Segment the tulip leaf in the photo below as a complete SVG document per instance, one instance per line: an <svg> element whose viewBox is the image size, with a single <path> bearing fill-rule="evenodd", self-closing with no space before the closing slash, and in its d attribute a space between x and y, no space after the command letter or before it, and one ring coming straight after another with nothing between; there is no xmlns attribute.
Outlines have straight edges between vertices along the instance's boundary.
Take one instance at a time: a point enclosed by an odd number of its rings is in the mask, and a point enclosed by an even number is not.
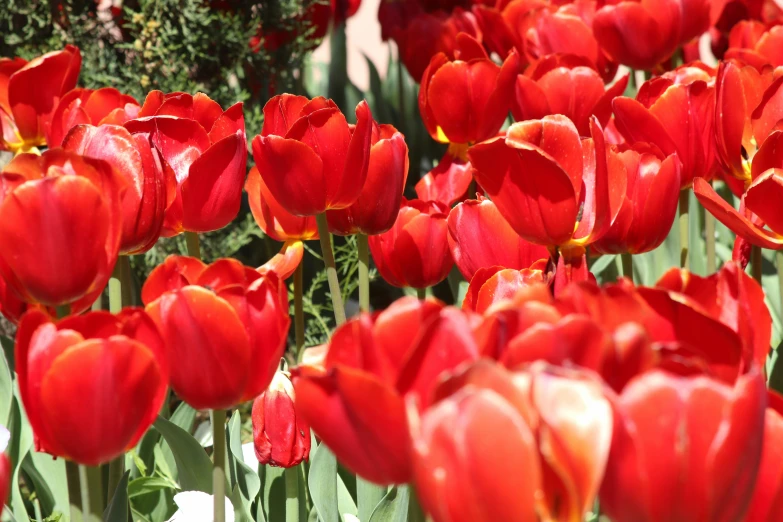
<svg viewBox="0 0 783 522"><path fill-rule="evenodd" d="M29 522L24 499L19 486L19 478L22 468L21 464L33 446L33 433L19 399L19 389L15 386L14 399L9 419L8 426L11 436L7 450L12 465L11 484L11 497L10 506L16 522Z"/></svg>
<svg viewBox="0 0 783 522"><path fill-rule="evenodd" d="M129 478L130 472L126 471L118 484L114 495L109 504L104 512L103 519L107 521L116 522L127 522L127 518L129 497Z"/></svg>
<svg viewBox="0 0 783 522"><path fill-rule="evenodd" d="M178 482L183 490L192 491L201 491L212 494L212 463L201 445L186 431L172 422L159 416L153 425L168 444L175 460L178 476Z"/></svg>
<svg viewBox="0 0 783 522"><path fill-rule="evenodd" d="M382 88L382 81L379 73L373 62L368 56L364 55L365 60L367 64L369 73L369 81L370 93L372 97L372 109L374 120L381 122L391 122L391 114L384 98L384 94Z"/></svg>
<svg viewBox="0 0 783 522"><path fill-rule="evenodd" d="M241 442L241 421L239 411L235 411L232 416L228 424L228 435L227 440L229 452L229 458L228 462L231 481L232 484L238 487L244 507L248 510L257 497L261 488L261 481L258 475L257 471L248 466L244 461Z"/></svg>
<svg viewBox="0 0 783 522"><path fill-rule="evenodd" d="M149 493L165 489L179 489L178 485L167 478L162 476L147 476L130 481L127 486L127 497L132 498Z"/></svg>
<svg viewBox="0 0 783 522"><path fill-rule="evenodd" d="M26 476L32 484L40 504L41 510L44 515L57 511L68 512L69 504L65 466L65 460L57 459L48 454L31 451L22 463L22 468Z"/></svg>
<svg viewBox="0 0 783 522"><path fill-rule="evenodd" d="M7 362L9 369L12 374L15 370L15 363L14 354L15 344L13 340L7 337L0 335L0 346L1 346Z"/></svg>
<svg viewBox="0 0 783 522"><path fill-rule="evenodd" d="M5 355L1 355L0 358L0 425L5 426L7 425L12 406L13 396L13 392L12 371Z"/></svg>
<svg viewBox="0 0 783 522"><path fill-rule="evenodd" d="M153 468L153 460L157 465L158 459L154 450L156 444L158 444L161 452L165 459L165 464L160 469L170 469L172 478L177 479L176 469L177 468L174 456L166 440L159 441L159 434L151 429L144 437L141 443L138 447L139 456L147 466L148 470ZM186 432L190 433L196 417L196 411L190 406L184 402L179 405L171 416L169 421Z"/></svg>
<svg viewBox="0 0 783 522"><path fill-rule="evenodd" d="M600 281L601 279L600 277L606 269L610 267L615 261L616 255L603 255L596 260L591 266L590 270Z"/></svg>
<svg viewBox="0 0 783 522"><path fill-rule="evenodd" d="M285 509L285 503L286 499L285 490L284 468L263 465L259 467L259 474L262 478L263 490L261 501L266 520L272 521L277 520L282 520Z"/></svg>
<svg viewBox="0 0 783 522"><path fill-rule="evenodd" d="M406 522L408 517L408 505L410 492L408 486L397 486L390 489L386 495L376 507L370 518L370 522Z"/></svg>
<svg viewBox="0 0 783 522"><path fill-rule="evenodd" d="M376 485L357 476L357 493L358 515L361 522L368 522L375 509L387 495L387 487Z"/></svg>
<svg viewBox="0 0 783 522"><path fill-rule="evenodd" d="M321 522L341 522L338 504L338 488L337 461L335 456L324 444L320 444L313 452L308 481L312 500Z"/></svg>
<svg viewBox="0 0 783 522"><path fill-rule="evenodd" d="M783 356L781 350L783 347L783 343L781 343L774 352L769 363L770 368L768 382L768 387L777 392L783 394Z"/></svg>

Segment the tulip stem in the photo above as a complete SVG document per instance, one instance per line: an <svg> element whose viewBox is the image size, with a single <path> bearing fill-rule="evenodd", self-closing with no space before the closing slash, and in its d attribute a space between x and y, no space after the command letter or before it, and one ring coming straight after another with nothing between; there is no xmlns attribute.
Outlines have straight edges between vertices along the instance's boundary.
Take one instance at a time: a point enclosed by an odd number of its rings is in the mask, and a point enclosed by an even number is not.
<svg viewBox="0 0 783 522"><path fill-rule="evenodd" d="M360 521L369 521L372 514L375 508L381 501L387 493L387 488L365 480L357 476L356 480L358 511Z"/></svg>
<svg viewBox="0 0 783 522"><path fill-rule="evenodd" d="M186 241L187 252L190 257L201 259L200 242L198 234L194 232L187 231L184 233Z"/></svg>
<svg viewBox="0 0 783 522"><path fill-rule="evenodd" d="M621 256L623 276L630 280L632 282L634 281L633 266L633 261L632 254L628 253L622 253Z"/></svg>
<svg viewBox="0 0 783 522"><path fill-rule="evenodd" d="M81 519L82 503L80 480L80 474L79 465L71 461L65 460L66 478L68 489L69 501L71 516L72 520L77 521Z"/></svg>
<svg viewBox="0 0 783 522"><path fill-rule="evenodd" d="M215 522L225 522L225 475L226 441L225 425L226 419L226 411L221 409L215 409L212 413L213 443L213 486L214 506L213 517Z"/></svg>
<svg viewBox="0 0 783 522"><path fill-rule="evenodd" d="M285 518L286 522L300 522L299 517L299 490L299 465L285 469L284 474L286 499L285 506Z"/></svg>
<svg viewBox="0 0 783 522"><path fill-rule="evenodd" d="M79 475L81 487L81 499L83 518L83 522L100 522L102 518L103 507L102 480L101 468L97 466L89 466L79 465Z"/></svg>
<svg viewBox="0 0 783 522"><path fill-rule="evenodd" d="M336 265L331 242L331 238L325 213L316 215L316 219L320 240L323 258L326 269L330 292L336 323L339 326L344 323L346 319L340 286L337 273Z"/></svg>
<svg viewBox="0 0 783 522"><path fill-rule="evenodd" d="M408 512L407 522L426 522L426 517L422 509L413 485L408 485L409 489Z"/></svg>
<svg viewBox="0 0 783 522"><path fill-rule="evenodd" d="M301 354L303 349L305 329L303 303L303 273L304 263L300 261L294 273L294 315L296 351L294 355L297 359Z"/></svg>
<svg viewBox="0 0 783 522"><path fill-rule="evenodd" d="M778 250L775 255L776 259L776 263L778 276L779 291L780 305L780 317L783 318L783 250Z"/></svg>
<svg viewBox="0 0 783 522"><path fill-rule="evenodd" d="M427 289L425 288L417 288L416 290L418 299L421 300L425 300L427 296Z"/></svg>
<svg viewBox="0 0 783 522"><path fill-rule="evenodd" d="M689 248L689 212L690 190L681 190L679 196L679 226L681 250L681 268L690 269Z"/></svg>
<svg viewBox="0 0 783 522"><path fill-rule="evenodd" d="M762 252L760 247L753 245L751 251L751 270L752 276L761 286L762 282Z"/></svg>
<svg viewBox="0 0 783 522"><path fill-rule="evenodd" d="M707 257L706 262L707 273L711 274L715 273L717 268L716 261L716 248L715 227L716 229L715 217L709 212L705 212L705 232L706 254Z"/></svg>
<svg viewBox="0 0 783 522"><path fill-rule="evenodd" d="M367 235L360 233L356 235L359 265L358 269L359 277L359 304L361 312L370 312L370 306L369 270L369 248Z"/></svg>

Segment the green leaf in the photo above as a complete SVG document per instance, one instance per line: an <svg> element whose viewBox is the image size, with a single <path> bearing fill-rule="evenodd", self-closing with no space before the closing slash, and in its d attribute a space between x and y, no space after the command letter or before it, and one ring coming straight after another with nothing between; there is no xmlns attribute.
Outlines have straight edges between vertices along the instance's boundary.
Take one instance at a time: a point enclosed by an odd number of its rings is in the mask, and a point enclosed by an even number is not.
<svg viewBox="0 0 783 522"><path fill-rule="evenodd" d="M368 66L369 74L369 84L373 102L373 116L375 120L384 123L388 123L392 121L392 117L388 106L384 97L382 86L382 81L379 73L373 62L368 56L364 55L365 60Z"/></svg>
<svg viewBox="0 0 783 522"><path fill-rule="evenodd" d="M602 255L591 265L590 271L597 277L601 275L605 270L615 262L616 255Z"/></svg>
<svg viewBox="0 0 783 522"><path fill-rule="evenodd" d="M386 486L380 486L365 480L357 476L357 500L358 516L361 522L368 522L375 509L385 497L388 492Z"/></svg>
<svg viewBox="0 0 783 522"><path fill-rule="evenodd" d="M21 464L33 446L33 433L19 399L18 387L14 386L14 399L8 424L11 437L7 451L12 463L11 492L11 499L10 506L16 522L29 522L24 499L19 486L19 477L22 468Z"/></svg>
<svg viewBox="0 0 783 522"><path fill-rule="evenodd" d="M104 513L103 519L108 522L127 522L128 503L129 501L128 493L129 485L128 483L130 472L126 471L118 484L114 495Z"/></svg>
<svg viewBox="0 0 783 522"><path fill-rule="evenodd" d="M390 489L386 495L375 509L370 518L370 522L406 522L408 517L409 490L408 486L397 486Z"/></svg>
<svg viewBox="0 0 783 522"><path fill-rule="evenodd" d="M56 459L47 454L30 451L22 463L22 468L27 478L31 483L36 495L39 500L42 513L49 514L56 511L67 512L69 507L67 484L64 459Z"/></svg>
<svg viewBox="0 0 783 522"><path fill-rule="evenodd" d="M7 361L7 364L11 372L13 373L15 368L14 349L15 344L13 340L7 337L0 335L0 346L2 346L3 352Z"/></svg>
<svg viewBox="0 0 783 522"><path fill-rule="evenodd" d="M783 393L783 356L781 356L781 349L783 343L781 343L774 352L769 363L771 370L769 371L768 384L769 388L778 392L779 393Z"/></svg>
<svg viewBox="0 0 783 522"><path fill-rule="evenodd" d="M158 460L155 456L155 445L158 444L165 461L165 467L172 470L171 477L177 480L177 468L176 461L169 445L165 439L158 441L159 436L151 429L144 437L139 447L139 455L150 470L155 464L153 459ZM176 409L169 419L171 423L190 434L194 424L197 411L183 401Z"/></svg>
<svg viewBox="0 0 783 522"><path fill-rule="evenodd" d="M333 453L324 445L320 444L315 450L312 458L308 480L312 501L322 522L340 522L341 518L339 513L338 498L337 461Z"/></svg>
<svg viewBox="0 0 783 522"><path fill-rule="evenodd" d="M168 444L175 460L178 476L178 482L183 490L194 491L201 491L212 494L212 463L201 445L186 431L172 422L159 416L153 425Z"/></svg>
<svg viewBox="0 0 783 522"><path fill-rule="evenodd" d="M13 378L11 369L5 355L1 355L0 358L0 425L4 426L8 425L8 421L11 410L13 398Z"/></svg>
<svg viewBox="0 0 783 522"><path fill-rule="evenodd" d="M229 469L231 477L231 483L237 486L241 495L243 505L248 511L257 497L261 488L261 481L256 470L251 469L244 461L241 442L241 420L239 411L235 411L232 416L228 424L228 435L227 439L229 454Z"/></svg>
<svg viewBox="0 0 783 522"><path fill-rule="evenodd" d="M262 478L263 487L262 500L262 505L266 520L273 521L282 520L282 516L285 512L285 500L286 502L285 489L284 468L267 466L259 466L259 474Z"/></svg>
<svg viewBox="0 0 783 522"><path fill-rule="evenodd" d="M127 486L127 494L128 498L132 498L149 493L165 489L179 489L178 485L166 477L158 476L149 476L147 477L143 477L130 481Z"/></svg>

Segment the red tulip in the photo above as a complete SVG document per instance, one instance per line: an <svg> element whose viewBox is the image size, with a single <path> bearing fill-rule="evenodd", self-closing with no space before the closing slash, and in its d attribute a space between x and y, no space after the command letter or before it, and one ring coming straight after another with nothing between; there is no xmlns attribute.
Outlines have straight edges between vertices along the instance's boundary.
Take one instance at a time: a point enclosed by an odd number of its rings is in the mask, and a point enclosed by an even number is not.
<svg viewBox="0 0 783 522"><path fill-rule="evenodd" d="M478 313L484 313L496 304L512 299L522 289L536 283L546 283L546 278L542 268L526 268L519 270L504 268L500 266L492 266L478 269L470 280L469 286L462 305L463 309Z"/></svg>
<svg viewBox="0 0 783 522"><path fill-rule="evenodd" d="M436 166L421 178L415 185L415 189L418 199L426 201L437 201L449 207L466 196L473 179L471 171L471 166L466 157L454 156L455 151L452 145Z"/></svg>
<svg viewBox="0 0 783 522"><path fill-rule="evenodd" d="M249 206L255 221L264 233L276 241L284 242L292 239L303 240L319 239L316 221L313 216L303 217L296 216L286 211L272 195L263 180L257 168L253 167L250 171L245 186L248 197Z"/></svg>
<svg viewBox="0 0 783 522"><path fill-rule="evenodd" d="M759 22L749 20L738 23L732 30L729 36L729 48L725 55L725 59L737 59L750 64L759 69L769 65L776 67L783 65L783 27L776 25L768 29Z"/></svg>
<svg viewBox="0 0 783 522"><path fill-rule="evenodd" d="M253 139L253 153L259 172L270 192L283 208L296 216L312 216L328 210L347 208L358 199L367 178L372 136L372 117L367 103L363 101L356 107L357 125L352 129L333 101L318 97L312 100L288 94L272 98L264 107L265 118L262 134Z"/></svg>
<svg viewBox="0 0 783 522"><path fill-rule="evenodd" d="M70 129L81 124L101 125L106 124L123 125L129 120L137 117L140 110L139 104L133 97L123 94L111 87L106 87L95 90L78 88L71 90L60 99L52 115L51 120L46 130L46 140L49 147L59 147Z"/></svg>
<svg viewBox="0 0 783 522"><path fill-rule="evenodd" d="M124 127L106 124L97 127L90 125L78 125L72 128L63 141L63 148L93 158L107 161L123 179L127 188L122 198L122 214L123 228L120 253L127 255L146 252L156 243L160 235L167 205L167 183L158 152L151 143L149 134L139 133L131 135Z"/></svg>
<svg viewBox="0 0 783 522"><path fill-rule="evenodd" d="M107 462L133 448L155 419L167 394L169 365L163 342L154 323L143 310L127 308L115 316L106 312L91 312L81 316L72 316L55 323L45 314L37 310L30 311L22 318L16 338L15 357L20 392L39 450L86 465L97 465Z"/></svg>
<svg viewBox="0 0 783 522"><path fill-rule="evenodd" d="M765 416L763 446L760 465L754 490L749 509L743 522L775 522L780 520L783 498L783 396L769 389L768 396L768 405Z"/></svg>
<svg viewBox="0 0 783 522"><path fill-rule="evenodd" d="M581 520L592 505L601 483L611 442L612 412L609 402L603 397L601 380L589 373L537 363L525 371L511 373L487 361L481 361L443 384L439 389L437 402L419 418L412 419L414 477L418 495L425 510L437 522L480 522L556 520Z"/></svg>
<svg viewBox="0 0 783 522"><path fill-rule="evenodd" d="M137 119L128 121L125 125L131 134L148 134L154 147L160 155L173 196L169 198L162 233L166 238L184 232L207 232L222 228L235 218L239 210L243 185L246 173L247 148L242 103L237 103L225 111L205 94L199 93L194 96L183 93L164 94L154 90L147 96Z"/></svg>
<svg viewBox="0 0 783 522"><path fill-rule="evenodd" d="M252 411L253 439L256 456L260 464L289 468L309 459L311 445L311 437L309 424L295 409L295 391L288 372L277 371L268 389L254 401Z"/></svg>
<svg viewBox="0 0 783 522"><path fill-rule="evenodd" d="M390 229L396 219L407 177L409 165L408 148L404 138L392 125L373 125L367 177L358 199L351 205L344 209L326 211L330 232L341 235L351 235L359 233L370 235L380 234Z"/></svg>
<svg viewBox="0 0 783 522"><path fill-rule="evenodd" d="M403 200L398 216L392 228L383 234L370 236L369 241L370 252L380 275L391 285L401 287L427 288L438 283L446 278L454 262L449 251L447 236L447 206L433 201Z"/></svg>
<svg viewBox="0 0 783 522"><path fill-rule="evenodd" d="M10 487L12 479L13 470L10 458L4 453L8 445L10 438L10 432L0 425L0 515L2 515L5 503L10 494Z"/></svg>
<svg viewBox="0 0 783 522"><path fill-rule="evenodd" d="M451 210L448 217L449 245L452 256L465 279L470 281L479 269L497 266L518 270L529 268L536 261L549 258L549 253L545 247L531 243L521 238L504 219L493 202L479 195L479 200L469 200L459 204Z"/></svg>
<svg viewBox="0 0 783 522"><path fill-rule="evenodd" d="M63 50L47 53L28 62L20 58L11 59L5 58L0 59L0 129L3 133L0 137L0 150L9 150L14 153L25 152L46 144L45 133L59 99L76 85L81 65L81 55L79 49L69 44Z"/></svg>
<svg viewBox="0 0 783 522"><path fill-rule="evenodd" d="M0 174L0 274L10 289L23 301L51 306L71 305L72 313L79 313L91 305L107 284L117 258L121 236L120 198L124 190L123 181L106 162L83 157L75 153L58 149L50 149L40 156L29 154L17 155Z"/></svg>
<svg viewBox="0 0 783 522"><path fill-rule="evenodd" d="M677 48L706 31L710 22L710 2L706 0L622 0L608 2L595 13L593 28L596 38L604 50L616 61L635 69L651 69L671 57Z"/></svg>
<svg viewBox="0 0 783 522"><path fill-rule="evenodd" d="M615 405L614 435L600 496L602 511L612 520L655 521L741 521L749 505L761 457L766 395L764 379L757 371L741 377L733 388L704 376L683 377L657 370L642 375L633 380L614 401Z"/></svg>
<svg viewBox="0 0 783 522"><path fill-rule="evenodd" d="M315 433L332 450L343 465L363 478L379 484L402 483L411 480L410 439L405 410L405 398L421 406L429 403L435 385L442 373L453 369L461 363L479 358L466 316L460 311L433 300L419 300L411 297L398 300L385 310L374 316L365 313L339 327L331 338L325 358L319 366L300 366L294 373L297 409L309 423Z"/></svg>
<svg viewBox="0 0 783 522"><path fill-rule="evenodd" d="M273 271L263 275L233 259L221 259L208 266L193 257L170 256L150 274L142 290L142 299L148 312L161 331L171 360L179 361L172 369L171 386L182 399L198 409L225 409L258 396L269 386L283 354L289 325L287 294L283 283Z"/></svg>
<svg viewBox="0 0 783 522"><path fill-rule="evenodd" d="M21 300L0 276L0 312L7 320L16 325L27 310L34 308L42 308L40 305L27 303ZM47 311L52 316L56 315L56 310L48 307Z"/></svg>
<svg viewBox="0 0 783 522"><path fill-rule="evenodd" d="M666 157L643 144L636 144L634 147L618 154L625 166L627 183L625 198L616 219L607 233L593 245L594 251L605 254L627 253L636 254L652 251L663 243L672 227L677 210L680 187L680 176L681 164L675 154Z"/></svg>

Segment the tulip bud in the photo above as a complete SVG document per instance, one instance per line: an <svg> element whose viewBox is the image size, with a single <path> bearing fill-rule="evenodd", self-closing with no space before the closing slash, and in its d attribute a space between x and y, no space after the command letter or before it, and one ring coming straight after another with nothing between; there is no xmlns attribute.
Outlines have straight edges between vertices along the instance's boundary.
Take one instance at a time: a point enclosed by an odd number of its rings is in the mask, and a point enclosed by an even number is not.
<svg viewBox="0 0 783 522"><path fill-rule="evenodd" d="M254 401L252 411L253 438L256 457L261 464L289 468L309 459L311 440L309 424L301 415L297 415L295 404L295 391L288 372L277 371L268 389Z"/></svg>

